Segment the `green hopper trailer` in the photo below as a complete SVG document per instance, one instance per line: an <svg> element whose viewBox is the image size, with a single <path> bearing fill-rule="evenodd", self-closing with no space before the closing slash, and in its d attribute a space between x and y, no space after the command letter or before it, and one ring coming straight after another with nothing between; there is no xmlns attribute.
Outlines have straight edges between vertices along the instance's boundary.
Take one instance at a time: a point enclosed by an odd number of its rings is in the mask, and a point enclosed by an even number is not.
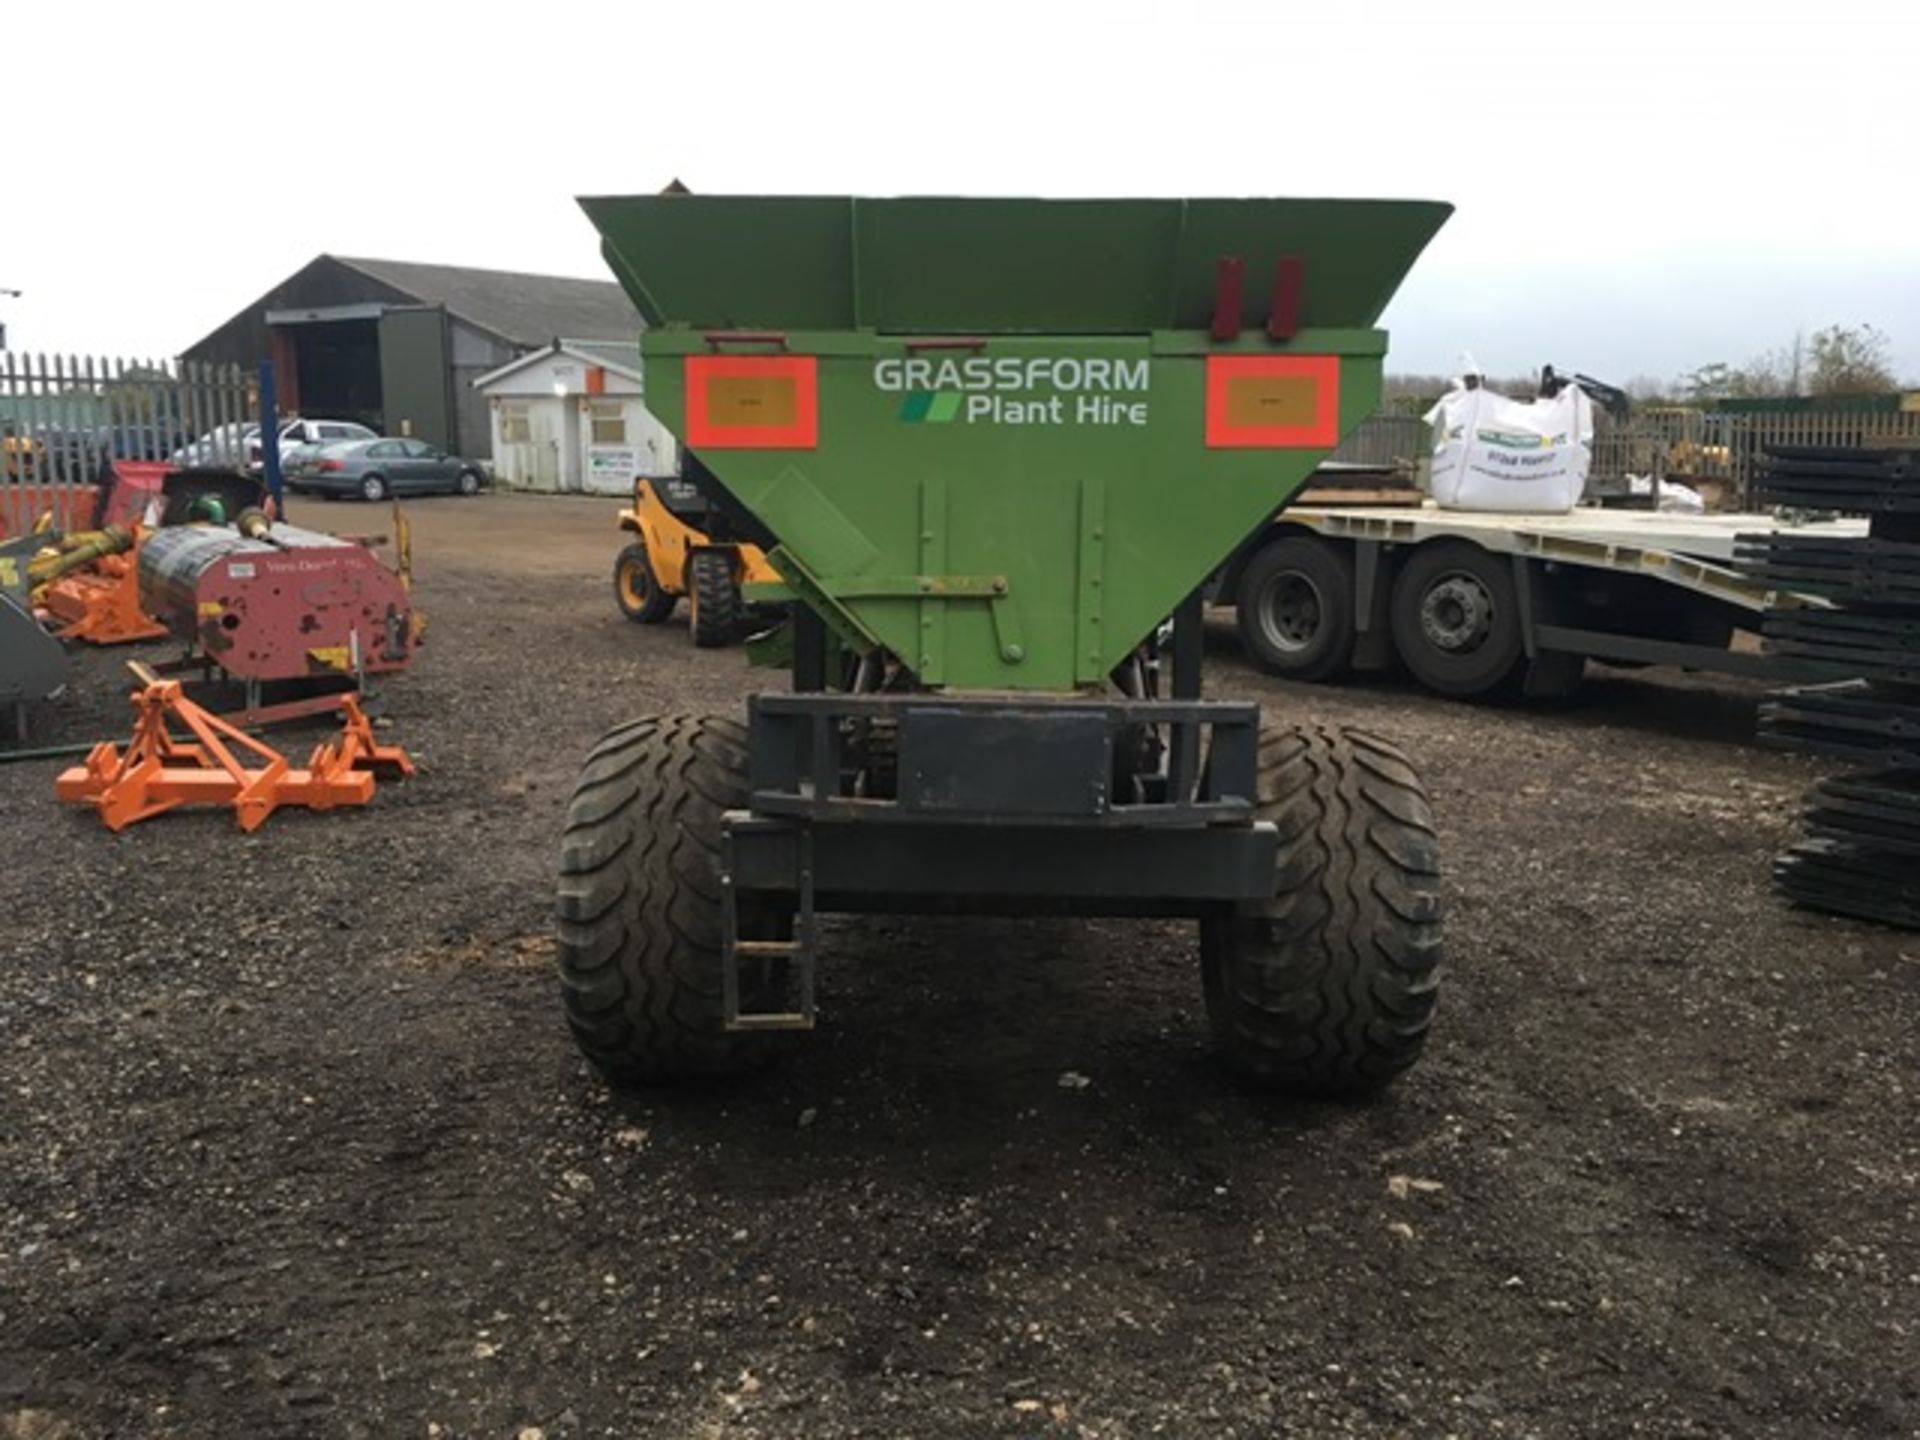
<svg viewBox="0 0 1920 1440"><path fill-rule="evenodd" d="M1404 755L1379 737L1201 698L1201 589L1226 556L1294 494L1345 434L1378 407L1386 337L1376 320L1450 209L1441 203L1349 200L1030 200L664 196L585 199L607 260L649 325L641 340L649 409L684 441L687 469L766 551L791 607L790 690L753 695L744 717L653 715L616 728L589 753L568 811L559 889L560 966L567 1017L584 1052L612 1078L646 1082L724 1075L758 1065L787 1030L812 1026L821 912L1034 913L1196 918L1205 999L1222 1056L1238 1072L1292 1093L1343 1094L1377 1089L1418 1057L1436 1000L1442 940L1436 841L1424 787Z"/></svg>

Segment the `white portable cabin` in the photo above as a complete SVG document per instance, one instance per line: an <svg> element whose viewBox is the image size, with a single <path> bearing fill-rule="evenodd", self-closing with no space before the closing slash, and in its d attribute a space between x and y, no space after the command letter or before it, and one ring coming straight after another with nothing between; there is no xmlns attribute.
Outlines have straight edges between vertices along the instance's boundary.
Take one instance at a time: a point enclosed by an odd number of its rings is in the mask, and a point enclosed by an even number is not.
<svg viewBox="0 0 1920 1440"><path fill-rule="evenodd" d="M645 409L638 345L557 339L550 347L524 355L472 382L487 399L490 416L495 482L504 487L540 491L622 495L630 493L635 478L661 479L679 474L679 456L673 436Z"/></svg>

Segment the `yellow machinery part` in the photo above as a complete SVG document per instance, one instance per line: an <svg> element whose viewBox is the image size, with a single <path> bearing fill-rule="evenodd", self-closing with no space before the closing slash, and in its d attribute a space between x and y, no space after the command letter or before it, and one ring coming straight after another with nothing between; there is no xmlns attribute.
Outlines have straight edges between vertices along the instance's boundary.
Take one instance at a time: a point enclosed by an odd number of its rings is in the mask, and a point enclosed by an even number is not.
<svg viewBox="0 0 1920 1440"><path fill-rule="evenodd" d="M742 573L740 579L742 585L755 584L780 583L783 579L768 561L764 552L757 546L743 544L739 548Z"/></svg>
<svg viewBox="0 0 1920 1440"><path fill-rule="evenodd" d="M759 547L749 544L717 544L678 518L668 509L649 480L636 480L633 508L619 511L619 528L637 533L643 540L656 585L669 594L686 595L686 566L691 553L704 549L731 549L736 555L739 583L777 582L780 578Z"/></svg>
<svg viewBox="0 0 1920 1440"><path fill-rule="evenodd" d="M29 580L36 591L65 574L85 567L107 556L123 553L133 546L136 537L133 532L118 526L110 526L102 530L76 533L61 537L57 544L39 551L29 563Z"/></svg>

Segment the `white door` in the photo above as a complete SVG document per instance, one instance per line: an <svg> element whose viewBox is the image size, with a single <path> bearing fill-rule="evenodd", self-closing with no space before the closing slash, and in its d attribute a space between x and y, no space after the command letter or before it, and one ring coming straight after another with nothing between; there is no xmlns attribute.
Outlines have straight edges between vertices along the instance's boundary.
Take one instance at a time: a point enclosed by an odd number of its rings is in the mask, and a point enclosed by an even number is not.
<svg viewBox="0 0 1920 1440"><path fill-rule="evenodd" d="M496 405L494 425L494 450L498 474L507 485L517 488L532 488L537 482L537 448L534 442L532 416L536 406L526 399L503 399Z"/></svg>
<svg viewBox="0 0 1920 1440"><path fill-rule="evenodd" d="M544 491L557 491L560 487L561 466L560 453L562 439L556 405L541 403L530 406L530 478L533 488Z"/></svg>

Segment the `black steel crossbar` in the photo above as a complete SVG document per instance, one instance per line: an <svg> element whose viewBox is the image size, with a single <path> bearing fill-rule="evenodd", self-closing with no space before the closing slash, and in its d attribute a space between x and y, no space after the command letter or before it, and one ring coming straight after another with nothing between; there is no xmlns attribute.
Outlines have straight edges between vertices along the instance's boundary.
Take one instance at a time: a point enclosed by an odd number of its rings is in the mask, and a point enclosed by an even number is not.
<svg viewBox="0 0 1920 1440"><path fill-rule="evenodd" d="M1260 711L1256 704L1203 701L817 692L753 697L749 707L753 812L793 818L1029 826L1196 826L1249 823L1254 813ZM859 725L890 721L898 735L898 792L884 797L853 792L847 740ZM1162 737L1163 766L1137 786L1115 784L1133 778L1120 757L1146 728Z"/></svg>

